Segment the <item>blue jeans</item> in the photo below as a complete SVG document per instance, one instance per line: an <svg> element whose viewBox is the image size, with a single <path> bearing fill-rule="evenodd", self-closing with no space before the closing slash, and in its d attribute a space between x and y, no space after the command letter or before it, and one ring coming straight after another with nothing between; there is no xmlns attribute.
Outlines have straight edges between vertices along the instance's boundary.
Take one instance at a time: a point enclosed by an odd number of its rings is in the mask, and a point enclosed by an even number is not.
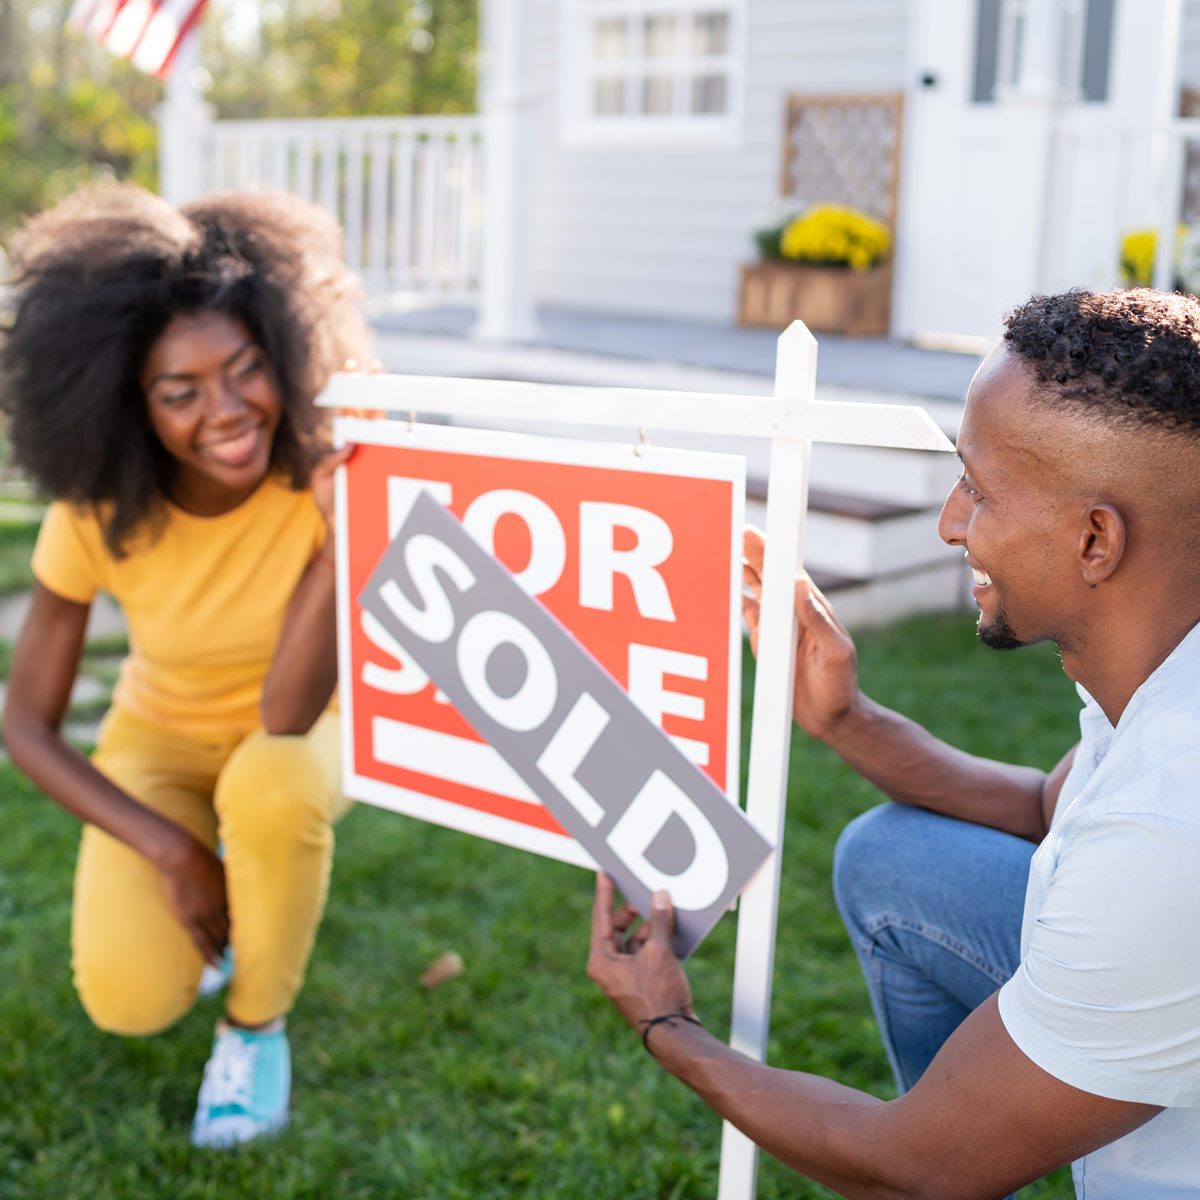
<svg viewBox="0 0 1200 1200"><path fill-rule="evenodd" d="M866 978L883 1041L901 1094L911 1088L958 1025L1013 974L1018 966L1021 920L1030 860L1037 846L1017 837L906 806L887 803L858 817L844 831L835 850L833 877L835 897Z"/></svg>

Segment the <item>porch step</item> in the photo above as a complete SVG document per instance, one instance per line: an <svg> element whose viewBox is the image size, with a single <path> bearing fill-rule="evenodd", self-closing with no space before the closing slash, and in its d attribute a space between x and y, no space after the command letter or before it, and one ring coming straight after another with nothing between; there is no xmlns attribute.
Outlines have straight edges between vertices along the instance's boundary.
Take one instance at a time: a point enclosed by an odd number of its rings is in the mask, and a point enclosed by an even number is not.
<svg viewBox="0 0 1200 1200"><path fill-rule="evenodd" d="M830 596L862 585L868 581L835 574L818 568L808 568L808 574L816 585L825 595Z"/></svg>
<svg viewBox="0 0 1200 1200"><path fill-rule="evenodd" d="M968 577L962 560L913 567L891 575L858 580L832 575L815 567L809 572L819 588L829 599L841 621L851 629L881 626L906 616L927 612L936 612L965 607L968 599Z"/></svg>
<svg viewBox="0 0 1200 1200"><path fill-rule="evenodd" d="M917 568L936 567L949 562L961 564L961 552L944 544L937 533L938 508L903 504L811 486L805 545L805 562L811 571L824 572L843 580L860 581L897 576ZM765 528L766 510L765 488L749 486L746 509L748 522Z"/></svg>
<svg viewBox="0 0 1200 1200"><path fill-rule="evenodd" d="M957 458L952 455L912 450L826 444L817 444L812 448L810 488L845 493L849 493L894 504L926 507L941 506L960 469Z"/></svg>
<svg viewBox="0 0 1200 1200"><path fill-rule="evenodd" d="M908 504L889 499L880 499L858 493L853 494L819 486L810 479L809 502L810 508L831 515L866 521L880 521L925 512L925 506ZM765 492L755 498L765 499Z"/></svg>

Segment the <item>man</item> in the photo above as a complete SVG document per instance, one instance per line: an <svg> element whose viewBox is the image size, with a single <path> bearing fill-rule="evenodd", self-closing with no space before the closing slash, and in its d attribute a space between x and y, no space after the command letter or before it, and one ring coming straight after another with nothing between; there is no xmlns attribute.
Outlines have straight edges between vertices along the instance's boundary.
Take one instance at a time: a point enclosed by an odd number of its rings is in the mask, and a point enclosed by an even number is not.
<svg viewBox="0 0 1200 1200"><path fill-rule="evenodd" d="M940 515L940 535L963 550L974 575L981 641L1001 650L1051 639L1084 701L1080 741L1050 773L984 760L954 749L858 691L853 642L809 579L798 579L795 719L896 802L857 819L843 836L835 860L835 889L865 971L901 1095L887 1103L824 1078L767 1067L735 1053L696 1023L686 978L667 941L673 916L666 893L656 893L649 917L634 934L629 906L612 913L612 883L598 879L589 971L664 1066L769 1152L797 1170L850 1197L996 1198L1073 1160L1077 1192L1089 1200L1156 1200L1200 1196L1200 527L1200 301L1142 290L1036 297L1013 312L969 389L958 444L963 470ZM752 532L746 543L747 621L755 639L763 546Z"/></svg>

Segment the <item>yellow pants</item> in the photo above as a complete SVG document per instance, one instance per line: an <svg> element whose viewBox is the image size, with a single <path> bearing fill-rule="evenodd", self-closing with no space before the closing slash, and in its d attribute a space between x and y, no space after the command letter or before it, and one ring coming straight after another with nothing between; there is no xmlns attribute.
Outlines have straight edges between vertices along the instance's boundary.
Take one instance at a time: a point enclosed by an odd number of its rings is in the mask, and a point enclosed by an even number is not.
<svg viewBox="0 0 1200 1200"><path fill-rule="evenodd" d="M325 713L306 737L271 736L263 732L212 740L181 736L113 709L103 725L92 763L132 797L185 829L210 848L222 842L235 969L227 1000L227 1012L237 1022L253 1026L288 1012L299 991L325 901L333 851L332 823L349 807L338 791L339 738L337 714ZM167 904L159 871L139 853L91 825L84 828L76 871L72 927L74 979L83 1006L97 1027L125 1035L148 1035L169 1026L192 1006L203 964L199 950Z"/></svg>

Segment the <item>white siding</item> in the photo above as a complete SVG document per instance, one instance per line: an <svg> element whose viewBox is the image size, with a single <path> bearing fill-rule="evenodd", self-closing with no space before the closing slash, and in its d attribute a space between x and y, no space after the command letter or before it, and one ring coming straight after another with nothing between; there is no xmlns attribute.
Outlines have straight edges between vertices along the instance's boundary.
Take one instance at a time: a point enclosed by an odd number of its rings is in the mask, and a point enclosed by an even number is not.
<svg viewBox="0 0 1200 1200"><path fill-rule="evenodd" d="M578 308L730 320L735 313L737 266L753 254L749 231L755 216L777 196L785 97L792 92L846 92L896 90L904 87L909 0L746 0L745 126L735 147L684 148L667 143L641 147L564 147L559 122L560 0L535 0L533 59L540 128L537 171L535 293L539 301Z"/></svg>

